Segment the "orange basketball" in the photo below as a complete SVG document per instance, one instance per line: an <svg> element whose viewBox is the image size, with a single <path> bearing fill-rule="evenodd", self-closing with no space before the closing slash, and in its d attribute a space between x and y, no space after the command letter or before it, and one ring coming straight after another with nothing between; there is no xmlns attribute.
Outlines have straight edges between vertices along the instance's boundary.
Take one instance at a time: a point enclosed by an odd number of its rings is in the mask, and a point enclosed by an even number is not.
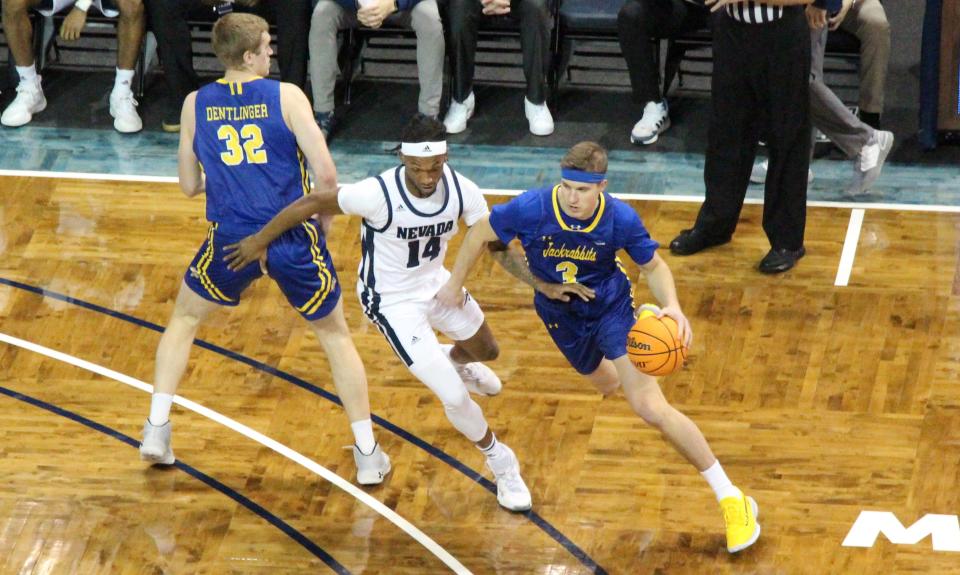
<svg viewBox="0 0 960 575"><path fill-rule="evenodd" d="M686 358L686 348L678 338L678 327L674 319L666 316L657 318L655 313L645 308L640 314L627 339L627 354L638 370L646 374L656 376L665 376L673 373L681 368Z"/></svg>

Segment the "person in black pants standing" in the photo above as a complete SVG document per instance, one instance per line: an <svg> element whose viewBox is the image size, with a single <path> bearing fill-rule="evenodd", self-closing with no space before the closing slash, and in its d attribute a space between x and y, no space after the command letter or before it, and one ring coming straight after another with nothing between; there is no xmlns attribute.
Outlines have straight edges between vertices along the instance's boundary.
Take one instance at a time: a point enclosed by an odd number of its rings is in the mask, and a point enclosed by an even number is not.
<svg viewBox="0 0 960 575"><path fill-rule="evenodd" d="M811 126L809 111L810 35L802 6L813 0L707 0L706 4L719 13L713 20L713 63L712 114L704 169L705 199L693 228L682 231L669 245L675 255L689 255L729 241L737 226L760 136L766 136L770 157L764 197L763 227L772 247L758 265L762 273L779 273L791 269L805 253L804 237Z"/></svg>
<svg viewBox="0 0 960 575"><path fill-rule="evenodd" d="M188 20L190 13L196 9L228 3L215 0L146 0L146 6L151 24L151 28L157 39L158 53L163 65L168 91L168 104L162 124L163 131L178 132L181 106L187 95L199 87L199 80L193 66L193 54ZM293 83L305 90L307 70L307 40L311 9L310 0L265 0L266 12L273 11L278 31L278 61L282 81ZM251 6L258 4L257 0L235 0L236 5Z"/></svg>
<svg viewBox="0 0 960 575"><path fill-rule="evenodd" d="M628 68L634 101L642 110L642 117L633 127L630 137L632 143L643 145L653 144L670 125L666 95L669 86L660 87L660 77L655 51L660 47L652 42L651 38L672 38L706 27L709 13L702 3L695 0L626 0L618 14L618 34L620 46Z"/></svg>

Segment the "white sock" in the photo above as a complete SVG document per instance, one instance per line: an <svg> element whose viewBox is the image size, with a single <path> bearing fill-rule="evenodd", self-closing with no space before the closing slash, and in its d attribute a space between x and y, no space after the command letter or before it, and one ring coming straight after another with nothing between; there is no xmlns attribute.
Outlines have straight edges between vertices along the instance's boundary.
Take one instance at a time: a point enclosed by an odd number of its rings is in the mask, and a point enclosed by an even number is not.
<svg viewBox="0 0 960 575"><path fill-rule="evenodd" d="M132 81L135 71L133 70L125 70L117 68L116 70L115 83L113 90L115 92L131 92Z"/></svg>
<svg viewBox="0 0 960 575"><path fill-rule="evenodd" d="M16 66L16 70L19 77L21 83L35 82L37 78L37 74L36 69L34 64L30 64L29 66Z"/></svg>
<svg viewBox="0 0 960 575"><path fill-rule="evenodd" d="M492 434L492 440L489 446L485 448L477 447L486 457L490 459L494 459L500 456L504 451L502 444L498 440L497 442L496 436Z"/></svg>
<svg viewBox="0 0 960 575"><path fill-rule="evenodd" d="M376 443L373 432L371 418L350 423L355 440L355 444L362 454L367 455L371 454L376 447Z"/></svg>
<svg viewBox="0 0 960 575"><path fill-rule="evenodd" d="M162 426L168 422L174 396L170 394L160 393L153 393L151 400L151 405L149 419L150 423L155 426Z"/></svg>
<svg viewBox="0 0 960 575"><path fill-rule="evenodd" d="M734 486L717 460L714 464L700 474L707 480L718 501L731 496L735 497L740 495L740 491Z"/></svg>

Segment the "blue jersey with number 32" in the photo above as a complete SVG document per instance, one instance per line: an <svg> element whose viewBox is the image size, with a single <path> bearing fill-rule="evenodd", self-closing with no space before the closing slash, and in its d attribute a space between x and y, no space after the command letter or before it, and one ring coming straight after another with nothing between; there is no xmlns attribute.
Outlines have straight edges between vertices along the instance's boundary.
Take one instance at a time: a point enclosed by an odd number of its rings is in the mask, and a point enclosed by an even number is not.
<svg viewBox="0 0 960 575"><path fill-rule="evenodd" d="M196 101L196 128L193 149L206 175L207 219L220 225L220 229L242 234L255 232L289 204L309 192L309 177L295 137L284 121L281 109L280 82L267 79L258 79L247 82L228 82L221 80L203 87L198 91Z"/></svg>

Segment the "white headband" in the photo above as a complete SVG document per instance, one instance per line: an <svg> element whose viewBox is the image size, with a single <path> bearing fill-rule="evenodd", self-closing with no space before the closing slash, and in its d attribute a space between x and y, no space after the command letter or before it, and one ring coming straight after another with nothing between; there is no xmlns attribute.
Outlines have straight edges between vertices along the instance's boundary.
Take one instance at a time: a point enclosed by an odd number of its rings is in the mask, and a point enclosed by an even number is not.
<svg viewBox="0 0 960 575"><path fill-rule="evenodd" d="M435 141L431 142L424 142L412 143L402 142L400 151L404 156L419 157L430 157L440 155L447 153L447 145L446 141Z"/></svg>

